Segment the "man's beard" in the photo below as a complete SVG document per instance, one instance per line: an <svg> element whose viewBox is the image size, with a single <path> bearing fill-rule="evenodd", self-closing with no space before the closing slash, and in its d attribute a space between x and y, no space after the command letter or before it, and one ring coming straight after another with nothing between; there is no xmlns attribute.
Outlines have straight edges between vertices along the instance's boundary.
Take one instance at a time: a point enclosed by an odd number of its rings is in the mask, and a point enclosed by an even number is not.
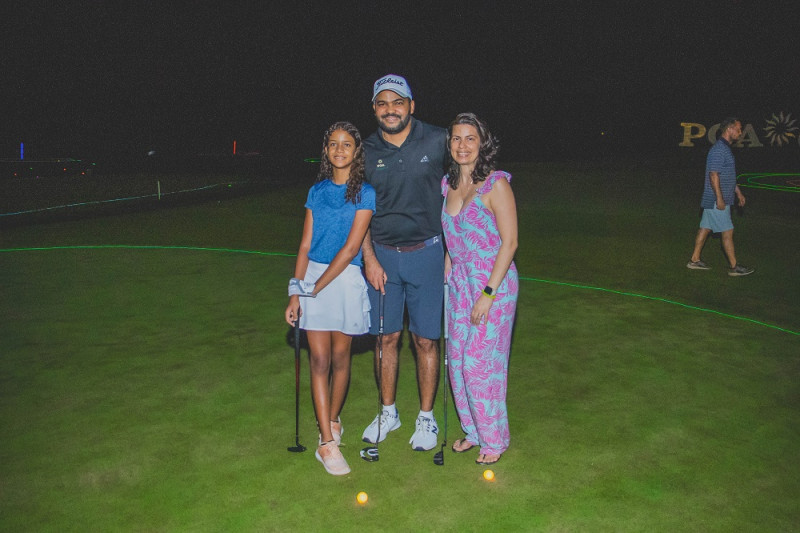
<svg viewBox="0 0 800 533"><path fill-rule="evenodd" d="M392 127L387 126L382 120L378 120L380 129L386 133L391 134L395 134L400 132L406 128L409 123L411 118L411 114L407 114L405 118L399 122L396 126ZM387 115L384 117L380 117L383 119L389 116L393 116L397 117L397 115Z"/></svg>

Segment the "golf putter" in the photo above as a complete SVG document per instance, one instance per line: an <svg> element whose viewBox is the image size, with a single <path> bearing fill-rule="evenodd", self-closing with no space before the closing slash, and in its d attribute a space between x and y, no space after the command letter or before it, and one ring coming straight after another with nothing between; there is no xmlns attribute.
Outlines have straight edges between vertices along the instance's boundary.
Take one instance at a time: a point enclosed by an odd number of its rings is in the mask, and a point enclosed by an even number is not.
<svg viewBox="0 0 800 533"><path fill-rule="evenodd" d="M299 399L300 393L299 389L300 385L300 335L299 320L296 319L294 323L295 364L295 405L296 417L295 446L291 446L286 449L290 452L298 453L305 451L306 447L299 443Z"/></svg>
<svg viewBox="0 0 800 533"><path fill-rule="evenodd" d="M367 446L361 450L360 455L366 462L375 462L379 460L379 455L378 444L380 441L381 417L383 412L382 391L382 347L384 324L384 300L385 296L382 292L379 296L379 321L378 344L378 388L379 410L379 421L377 437L374 446Z"/></svg>
<svg viewBox="0 0 800 533"><path fill-rule="evenodd" d="M448 392L449 372L448 353L447 344L449 336L448 332L447 315L446 311L449 294L449 286L445 282L444 287L444 374L444 439L442 443L440 451L436 452L433 459L434 464L440 466L444 466L444 456L443 451L447 444L447 430L448 424L447 401Z"/></svg>

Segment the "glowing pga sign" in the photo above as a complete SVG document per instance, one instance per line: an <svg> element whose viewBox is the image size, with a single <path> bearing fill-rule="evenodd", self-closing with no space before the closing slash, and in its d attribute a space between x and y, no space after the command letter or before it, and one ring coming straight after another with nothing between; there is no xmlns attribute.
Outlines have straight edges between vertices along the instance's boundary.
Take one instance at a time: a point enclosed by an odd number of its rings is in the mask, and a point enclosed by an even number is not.
<svg viewBox="0 0 800 533"><path fill-rule="evenodd" d="M761 128L763 137L759 136L753 124L743 124L741 137L734 145L735 147L762 148L767 144L774 147L780 147L793 144L800 146L800 137L797 133L800 129L796 125L797 120L791 118L791 114L781 112L779 115L773 114L765 121L765 125ZM705 138L710 144L715 143L718 137L719 123L713 125L709 128L700 123L682 122L683 134L683 141L677 146L684 147L696 147L693 141Z"/></svg>

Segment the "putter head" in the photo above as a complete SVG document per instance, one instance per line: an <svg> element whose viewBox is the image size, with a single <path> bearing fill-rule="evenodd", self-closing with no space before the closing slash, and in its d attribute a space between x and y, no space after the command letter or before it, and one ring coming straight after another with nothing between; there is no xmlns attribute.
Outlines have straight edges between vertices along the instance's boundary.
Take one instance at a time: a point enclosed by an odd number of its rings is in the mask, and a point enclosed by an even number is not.
<svg viewBox="0 0 800 533"><path fill-rule="evenodd" d="M289 447L286 449L290 452L297 453L306 451L306 447L298 443L296 444L298 445Z"/></svg>
<svg viewBox="0 0 800 533"><path fill-rule="evenodd" d="M368 462L375 462L379 460L379 452L377 446L369 446L362 449L360 453L361 458Z"/></svg>
<svg viewBox="0 0 800 533"><path fill-rule="evenodd" d="M433 460L434 464L439 466L443 466L444 464L444 455L442 450L439 450L441 451L435 453Z"/></svg>

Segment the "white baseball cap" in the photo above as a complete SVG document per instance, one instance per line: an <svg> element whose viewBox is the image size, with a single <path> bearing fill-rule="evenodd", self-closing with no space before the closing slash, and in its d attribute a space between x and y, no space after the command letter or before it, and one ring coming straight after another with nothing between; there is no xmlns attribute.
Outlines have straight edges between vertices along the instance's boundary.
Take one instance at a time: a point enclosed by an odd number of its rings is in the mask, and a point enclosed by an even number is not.
<svg viewBox="0 0 800 533"><path fill-rule="evenodd" d="M393 74L387 74L377 80L374 84L373 96L372 100L373 102L379 93L385 90L389 90L394 92L404 98L413 99L412 93L410 87L405 79L401 76Z"/></svg>

